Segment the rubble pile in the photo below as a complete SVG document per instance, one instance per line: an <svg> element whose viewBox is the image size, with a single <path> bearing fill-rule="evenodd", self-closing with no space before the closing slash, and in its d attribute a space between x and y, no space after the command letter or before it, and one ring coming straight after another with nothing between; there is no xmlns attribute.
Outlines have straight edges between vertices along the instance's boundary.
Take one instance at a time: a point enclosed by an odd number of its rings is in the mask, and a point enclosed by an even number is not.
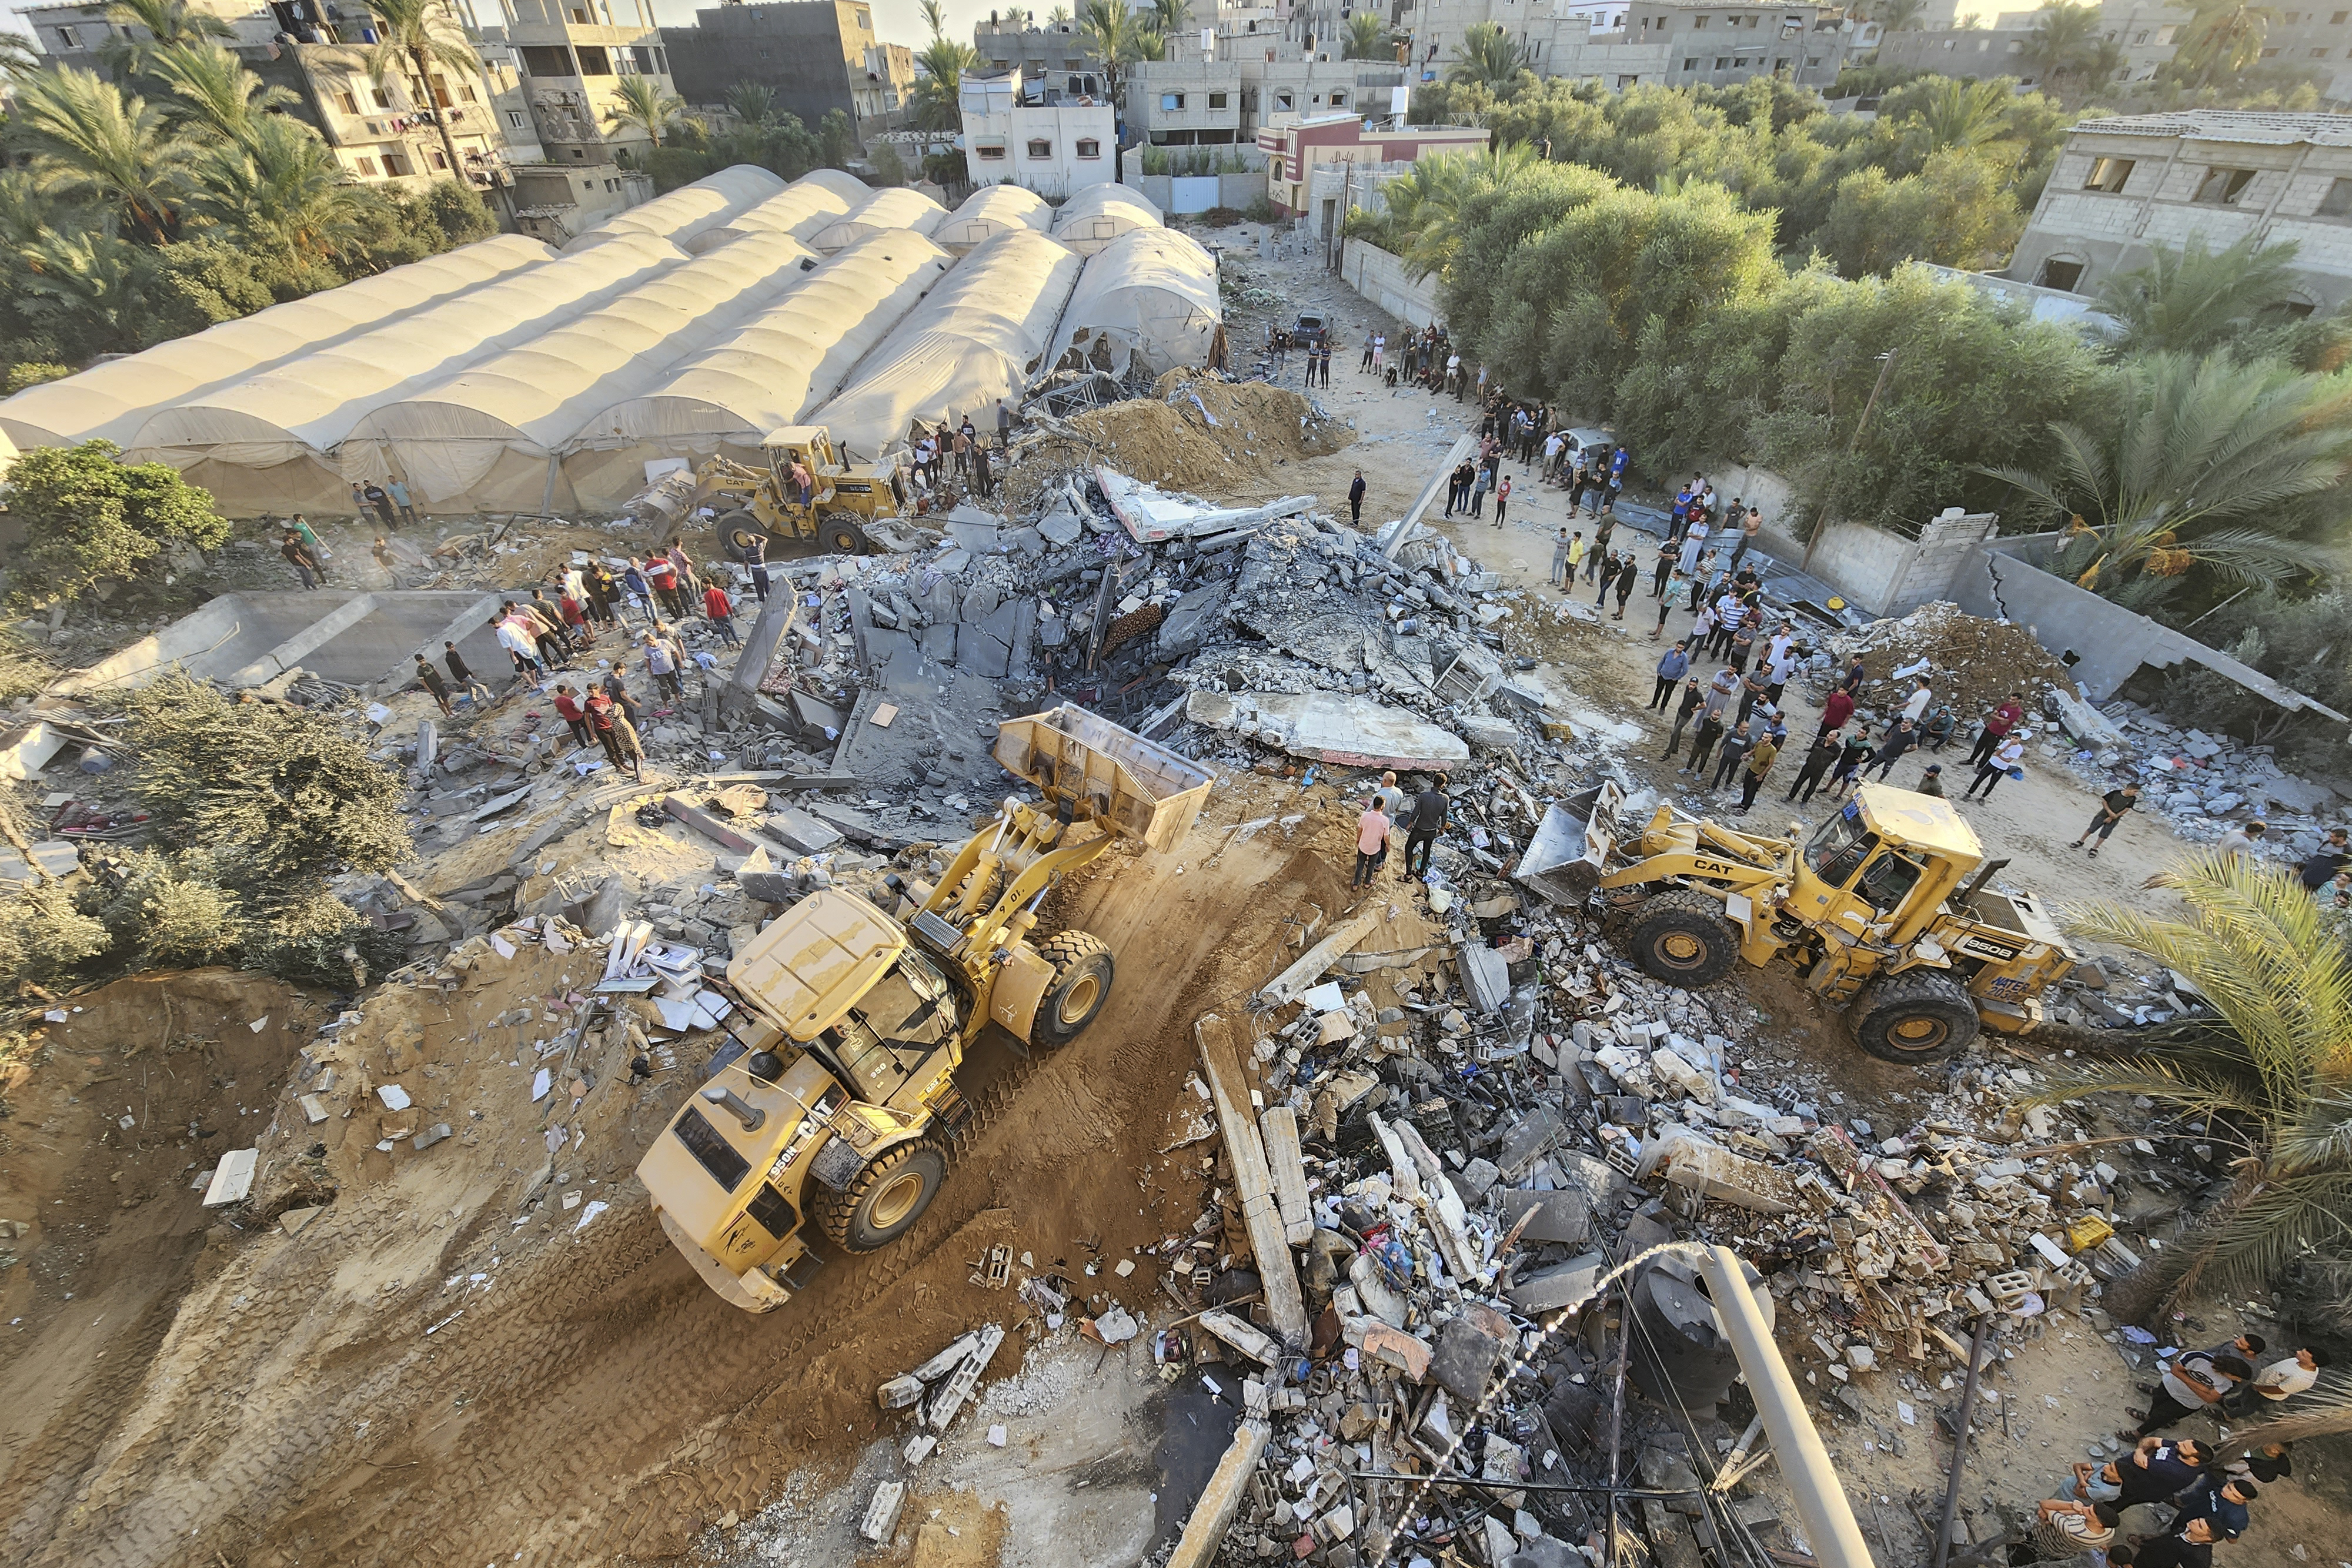
<svg viewBox="0 0 2352 1568"><path fill-rule="evenodd" d="M1936 702L1949 704L1969 731L2011 692L2023 692L2031 705L2051 687L2071 693L2074 688L2066 670L2023 626L1968 614L1951 602L1940 601L1926 604L1902 617L1871 622L1852 637L1832 638L1835 665L1826 675L1834 684L1853 653L1864 656L1867 677L1858 705L1882 713L1900 708L1910 693L1915 674L1930 675Z"/></svg>
<svg viewBox="0 0 2352 1568"><path fill-rule="evenodd" d="M2160 814L2182 838L2208 844L2249 818L2262 818L2270 828L2253 852L2294 864L2320 848L2326 829L2341 821L2342 802L2334 788L2283 770L2271 745L2241 745L2228 737L2174 727L2151 708L2116 698L2096 707L2078 702L2053 704L2053 716L2072 744L2053 742L2043 754L2067 767L2089 787L2102 791L2133 780L2142 787L2142 810Z"/></svg>
<svg viewBox="0 0 2352 1568"><path fill-rule="evenodd" d="M1080 412L1065 421L1040 419L1050 434L1041 448L1048 471L1102 462L1150 482L1186 488L1230 489L1238 476L1262 477L1284 462L1336 452L1357 438L1349 424L1333 418L1306 395L1261 382L1234 382L1179 369L1164 373L1145 395ZM1024 489L1016 477L1013 494Z"/></svg>
<svg viewBox="0 0 2352 1568"><path fill-rule="evenodd" d="M2192 1171L2158 1160L2154 1128L2107 1134L2023 1101L2040 1082L2032 1069L1970 1061L1905 1095L1902 1124L1876 1125L1843 1109L1846 1095L1770 1052L1754 1011L1730 994L1690 993L1651 981L1611 949L1600 923L1522 897L1486 868L1470 866L1458 898L1436 894L1426 944L1406 953L1355 951L1371 920L1342 925L1257 996L1251 1019L1202 1019L1199 1125L1221 1138L1211 1202L1190 1234L1160 1244L1164 1286L1186 1319L1159 1349L1166 1364L1233 1389L1265 1445L1232 1521L1227 1555L1339 1563L1439 1557L1448 1545L1485 1563L1601 1556L1618 1328L1631 1312L1633 1398L1621 1418L1624 1482L1685 1495L1628 1502L1620 1518L1666 1561L1727 1555L1724 1535L1794 1532L1749 1482L1703 1494L1752 1411L1684 1255L1643 1256L1673 1242L1727 1243L1747 1261L1820 1426L1854 1429L1897 1451L1958 1397L1974 1321L1990 1317L2006 1343L2073 1322L2141 1364L2139 1331L2113 1329L2095 1300L2153 1243L2125 1239L2175 1217L2221 1171L2208 1147ZM1622 1298L1604 1293L1638 1260ZM1985 1375L2000 1400L1998 1349Z"/></svg>

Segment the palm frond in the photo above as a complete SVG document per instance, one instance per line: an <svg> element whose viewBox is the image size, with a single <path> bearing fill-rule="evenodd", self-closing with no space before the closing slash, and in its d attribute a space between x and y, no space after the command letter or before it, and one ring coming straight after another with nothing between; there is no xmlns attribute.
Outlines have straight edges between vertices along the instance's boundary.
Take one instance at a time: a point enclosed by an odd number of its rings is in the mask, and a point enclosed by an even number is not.
<svg viewBox="0 0 2352 1568"><path fill-rule="evenodd" d="M2287 1444L2352 1431L2352 1376L2326 1376L2295 1401L2288 1413L2233 1433L2232 1441L2252 1448L2273 1443Z"/></svg>

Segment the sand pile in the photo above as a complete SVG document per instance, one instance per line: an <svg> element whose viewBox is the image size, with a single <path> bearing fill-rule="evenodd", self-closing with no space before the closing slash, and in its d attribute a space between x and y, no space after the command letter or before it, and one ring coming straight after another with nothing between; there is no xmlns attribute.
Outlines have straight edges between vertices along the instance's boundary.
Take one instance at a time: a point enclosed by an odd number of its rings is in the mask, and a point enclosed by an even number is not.
<svg viewBox="0 0 2352 1568"><path fill-rule="evenodd" d="M2054 685L2071 692L2074 687L2063 666L2021 625L1971 616L1948 601L1924 605L1902 618L1878 621L1862 629L1854 639L1838 643L1840 674L1852 653L1863 654L1867 678L1861 698L1865 706L1897 706L1910 688L1911 676L1894 677L1923 659L1928 661L1936 700L1951 704L1964 721L1995 706L2010 692L2022 692L2032 711L2037 711L2042 689Z"/></svg>
<svg viewBox="0 0 2352 1568"><path fill-rule="evenodd" d="M1160 378L1151 394L1078 413L1067 422L1066 434L1046 444L1047 471L1065 464L1100 462L1150 483L1218 498L1229 497L1238 482L1267 476L1289 461L1329 454L1356 440L1356 432L1339 420L1320 415L1301 393L1261 382L1229 382L1210 375L1178 370Z"/></svg>

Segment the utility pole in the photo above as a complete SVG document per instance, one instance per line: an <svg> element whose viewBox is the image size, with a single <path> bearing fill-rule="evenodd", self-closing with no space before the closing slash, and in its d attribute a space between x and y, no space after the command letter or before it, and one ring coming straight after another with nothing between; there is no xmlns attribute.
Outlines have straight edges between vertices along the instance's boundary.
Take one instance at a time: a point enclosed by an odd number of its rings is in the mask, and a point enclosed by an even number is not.
<svg viewBox="0 0 2352 1568"><path fill-rule="evenodd" d="M1891 349L1881 357L1881 370L1850 438L1844 455L1849 460L1857 449L1860 438L1891 376L1899 350ZM1827 517L1817 519L1800 562L1800 571L1808 571L1820 538L1827 525Z"/></svg>

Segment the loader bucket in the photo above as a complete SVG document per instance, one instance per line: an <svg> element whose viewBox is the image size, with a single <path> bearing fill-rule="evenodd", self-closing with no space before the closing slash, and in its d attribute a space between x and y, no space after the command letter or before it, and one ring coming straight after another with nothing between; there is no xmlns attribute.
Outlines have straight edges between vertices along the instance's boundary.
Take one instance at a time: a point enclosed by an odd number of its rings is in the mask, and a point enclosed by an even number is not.
<svg viewBox="0 0 2352 1568"><path fill-rule="evenodd" d="M1116 834L1139 841L1148 849L1167 853L1180 844L1205 799L1213 776L1209 770L1098 716L1066 704L1053 711L1002 721L993 756L1008 771L1037 787L1052 803L1070 805L1075 817L1090 818Z"/></svg>
<svg viewBox="0 0 2352 1568"><path fill-rule="evenodd" d="M1614 844L1612 829L1623 792L1612 780L1603 780L1550 807L1530 842L1520 856L1515 877L1552 903L1569 905L1580 904L1598 884Z"/></svg>

